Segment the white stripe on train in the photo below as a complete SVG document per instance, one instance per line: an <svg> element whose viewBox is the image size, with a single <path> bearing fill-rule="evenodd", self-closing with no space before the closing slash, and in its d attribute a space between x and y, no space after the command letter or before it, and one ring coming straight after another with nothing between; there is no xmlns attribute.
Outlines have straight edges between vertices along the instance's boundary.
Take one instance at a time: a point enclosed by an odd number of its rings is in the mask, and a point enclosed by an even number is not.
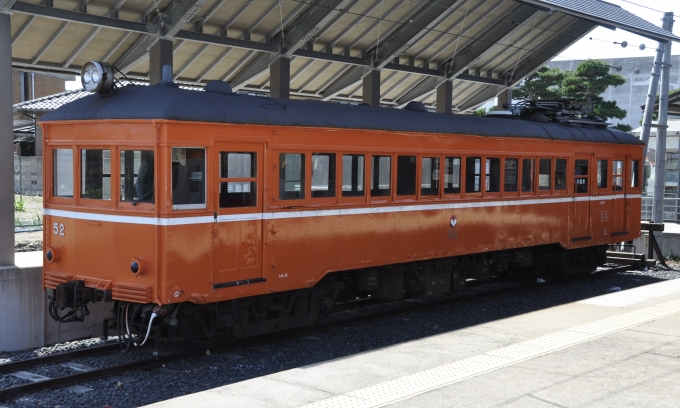
<svg viewBox="0 0 680 408"><path fill-rule="evenodd" d="M617 195L581 197L538 198L534 199L494 201L443 203L394 206L368 207L357 208L299 211L289 211L226 215L218 215L217 222L229 222L259 220L268 220L315 217L373 214L441 210L451 210L467 208L476 208L513 206L562 203L578 201L600 201L630 198L641 198L640 194L635 195ZM146 225L167 226L212 223L216 221L213 216L198 216L163 218L123 215L117 215L47 209L43 209L43 215L90 221L95 221Z"/></svg>

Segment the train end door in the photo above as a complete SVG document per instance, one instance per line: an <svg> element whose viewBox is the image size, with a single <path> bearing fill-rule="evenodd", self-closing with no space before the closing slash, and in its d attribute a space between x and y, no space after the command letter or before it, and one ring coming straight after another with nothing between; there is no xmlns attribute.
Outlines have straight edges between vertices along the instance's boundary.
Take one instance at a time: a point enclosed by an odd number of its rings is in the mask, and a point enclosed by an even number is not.
<svg viewBox="0 0 680 408"><path fill-rule="evenodd" d="M612 160L612 178L611 182L612 186L613 211L612 212L611 231L610 235L612 237L628 235L628 231L626 231L626 219L628 203L626 198L624 180L626 180L625 169L626 157L618 156Z"/></svg>
<svg viewBox="0 0 680 408"><path fill-rule="evenodd" d="M213 187L216 191L217 207L216 217L215 268L213 275L213 286L218 288L258 282L262 280L262 217L264 207L263 180L264 144L219 142L215 144L214 152L218 165L217 178Z"/></svg>
<svg viewBox="0 0 680 408"><path fill-rule="evenodd" d="M590 182L591 176L591 161L589 156L576 156L573 163L574 185L573 189L574 199L572 210L572 219L571 232L572 242L591 240L592 236L590 231L591 223L591 205L592 187Z"/></svg>

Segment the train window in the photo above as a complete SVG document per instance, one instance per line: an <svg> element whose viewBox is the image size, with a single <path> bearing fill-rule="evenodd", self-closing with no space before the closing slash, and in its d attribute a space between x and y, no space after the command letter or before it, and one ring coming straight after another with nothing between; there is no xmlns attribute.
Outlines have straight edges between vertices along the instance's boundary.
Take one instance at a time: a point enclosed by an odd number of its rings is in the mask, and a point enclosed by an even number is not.
<svg viewBox="0 0 680 408"><path fill-rule="evenodd" d="M220 208L247 207L252 207L257 205L257 183L254 179L257 174L257 160L256 153L246 152L220 152L220 178L232 179L233 181L220 182L220 197L219 195Z"/></svg>
<svg viewBox="0 0 680 408"><path fill-rule="evenodd" d="M555 190L566 190L566 165L567 159L555 159Z"/></svg>
<svg viewBox="0 0 680 408"><path fill-rule="evenodd" d="M446 157L445 160L444 190L444 194L460 193L460 181L461 157Z"/></svg>
<svg viewBox="0 0 680 408"><path fill-rule="evenodd" d="M111 163L110 150L92 149L81 150L81 198L111 200Z"/></svg>
<svg viewBox="0 0 680 408"><path fill-rule="evenodd" d="M173 209L192 209L205 208L206 201L205 196L205 189L206 185L205 170L206 166L205 157L205 149L201 148L172 148L172 193Z"/></svg>
<svg viewBox="0 0 680 408"><path fill-rule="evenodd" d="M68 197L73 197L73 150L69 149L55 149L53 154L54 180L53 178L54 187L53 196Z"/></svg>
<svg viewBox="0 0 680 408"><path fill-rule="evenodd" d="M505 167L504 192L518 192L518 158L505 158Z"/></svg>
<svg viewBox="0 0 680 408"><path fill-rule="evenodd" d="M139 202L153 202L154 180L154 152L149 150L120 150L120 175L121 179L120 190L120 202Z"/></svg>
<svg viewBox="0 0 680 408"><path fill-rule="evenodd" d="M426 196L435 196L439 195L439 172L440 158L435 158L423 157L421 165L421 195Z"/></svg>
<svg viewBox="0 0 680 408"><path fill-rule="evenodd" d="M607 184L608 164L607 160L598 160L597 165L597 188L607 188Z"/></svg>
<svg viewBox="0 0 680 408"><path fill-rule="evenodd" d="M522 192L534 192L535 167L535 159L523 159L522 166Z"/></svg>
<svg viewBox="0 0 680 408"><path fill-rule="evenodd" d="M485 188L486 192L500 192L500 168L501 158L486 158L486 179Z"/></svg>
<svg viewBox="0 0 680 408"><path fill-rule="evenodd" d="M371 196L389 196L391 193L391 156L371 156L371 163L372 172L371 183Z"/></svg>
<svg viewBox="0 0 680 408"><path fill-rule="evenodd" d="M550 190L551 188L550 182L551 174L551 159L539 159L539 190Z"/></svg>
<svg viewBox="0 0 680 408"><path fill-rule="evenodd" d="M398 156L397 169L397 195L416 195L416 156Z"/></svg>
<svg viewBox="0 0 680 408"><path fill-rule="evenodd" d="M304 199L304 194L305 188L304 184L305 178L305 155L297 153L282 153L280 156L280 179L279 181L280 199L287 200Z"/></svg>
<svg viewBox="0 0 680 408"><path fill-rule="evenodd" d="M612 185L613 191L623 191L623 161L619 160L613 160L612 179Z"/></svg>
<svg viewBox="0 0 680 408"><path fill-rule="evenodd" d="M354 154L349 155L343 155L343 162L342 164L343 168L342 181L342 197L351 197L364 196L364 179L365 159L364 155Z"/></svg>
<svg viewBox="0 0 680 408"><path fill-rule="evenodd" d="M481 192L481 157L467 157L466 160L466 185L465 189L466 193Z"/></svg>
<svg viewBox="0 0 680 408"><path fill-rule="evenodd" d="M587 193L588 189L588 160L575 160L575 193Z"/></svg>
<svg viewBox="0 0 680 408"><path fill-rule="evenodd" d="M639 160L632 160L631 163L631 187L636 188L640 187L639 186Z"/></svg>
<svg viewBox="0 0 680 408"><path fill-rule="evenodd" d="M312 190L311 194L313 198L324 197L335 197L336 162L336 155L331 153L312 153Z"/></svg>

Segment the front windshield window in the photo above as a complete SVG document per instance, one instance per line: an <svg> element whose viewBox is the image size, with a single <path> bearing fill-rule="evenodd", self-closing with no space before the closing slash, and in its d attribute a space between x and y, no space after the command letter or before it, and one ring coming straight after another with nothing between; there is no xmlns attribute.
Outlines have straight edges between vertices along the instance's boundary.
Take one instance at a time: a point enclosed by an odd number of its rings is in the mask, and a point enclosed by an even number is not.
<svg viewBox="0 0 680 408"><path fill-rule="evenodd" d="M154 152L149 150L120 150L120 173L121 179L120 190L120 200L123 202L139 202L152 203L154 198Z"/></svg>

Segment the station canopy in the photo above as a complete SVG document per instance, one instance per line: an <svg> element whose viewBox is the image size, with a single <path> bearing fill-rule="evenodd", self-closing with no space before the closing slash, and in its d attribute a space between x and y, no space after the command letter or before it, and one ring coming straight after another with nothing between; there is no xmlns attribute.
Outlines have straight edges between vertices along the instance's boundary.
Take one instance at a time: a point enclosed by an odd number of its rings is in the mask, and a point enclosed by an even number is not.
<svg viewBox="0 0 680 408"><path fill-rule="evenodd" d="M290 58L290 97L352 102L362 102L362 78L372 70L380 70L380 100L383 105L400 107L415 99L430 107L436 105L437 87L447 80L452 82L452 105L455 112L474 109L519 82L599 25L626 30L659 41L680 41L678 37L612 4L596 0L259 0L0 0L0 8L11 11L12 61L16 69L78 74L82 65L90 60L107 61L134 79L147 79L149 71L149 47L160 38L173 40L173 72L175 81L191 86L204 85L211 80L229 81L235 90L268 94L270 85L269 64L278 57Z"/></svg>

